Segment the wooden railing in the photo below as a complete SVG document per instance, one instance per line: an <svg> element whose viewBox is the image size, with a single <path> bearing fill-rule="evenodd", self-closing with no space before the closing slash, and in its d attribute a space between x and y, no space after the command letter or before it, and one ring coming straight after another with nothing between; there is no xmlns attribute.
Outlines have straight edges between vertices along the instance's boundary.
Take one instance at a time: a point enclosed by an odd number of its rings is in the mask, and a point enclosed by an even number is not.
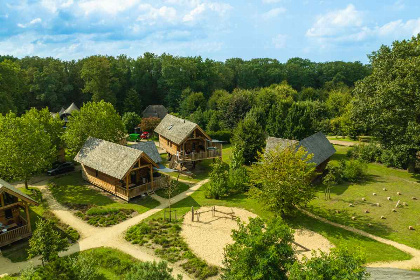
<svg viewBox="0 0 420 280"><path fill-rule="evenodd" d="M178 161L194 161L211 158L216 158L221 156L221 149L216 149L212 150L209 150L195 153L193 152L189 154L182 153L182 154L178 156Z"/></svg>
<svg viewBox="0 0 420 280"><path fill-rule="evenodd" d="M31 233L27 225L25 225L14 229L0 234L0 247L3 246L4 246L13 242L29 236L31 235Z"/></svg>
<svg viewBox="0 0 420 280"><path fill-rule="evenodd" d="M153 182L146 183L129 189L128 198L132 198L153 190L154 191L167 186L168 180L168 176L163 174L159 177L154 177L154 178ZM125 192L126 194L126 189Z"/></svg>

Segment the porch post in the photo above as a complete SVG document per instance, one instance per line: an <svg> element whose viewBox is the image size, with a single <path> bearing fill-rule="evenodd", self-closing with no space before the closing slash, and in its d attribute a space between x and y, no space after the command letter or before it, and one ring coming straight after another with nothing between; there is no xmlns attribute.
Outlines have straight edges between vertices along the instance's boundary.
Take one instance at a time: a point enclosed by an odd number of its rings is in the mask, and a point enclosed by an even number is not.
<svg viewBox="0 0 420 280"><path fill-rule="evenodd" d="M126 180L126 184L127 198L127 199L131 198L129 196L129 177L130 171L128 174L127 172Z"/></svg>
<svg viewBox="0 0 420 280"><path fill-rule="evenodd" d="M27 223L29 232L31 232L31 228L30 217L29 212L28 203L25 203L25 208Z"/></svg>
<svg viewBox="0 0 420 280"><path fill-rule="evenodd" d="M151 184L152 190L154 190L154 186L153 175L153 167L151 163L149 167L150 169Z"/></svg>
<svg viewBox="0 0 420 280"><path fill-rule="evenodd" d="M6 206L4 204L4 199L3 194L0 194L0 207Z"/></svg>

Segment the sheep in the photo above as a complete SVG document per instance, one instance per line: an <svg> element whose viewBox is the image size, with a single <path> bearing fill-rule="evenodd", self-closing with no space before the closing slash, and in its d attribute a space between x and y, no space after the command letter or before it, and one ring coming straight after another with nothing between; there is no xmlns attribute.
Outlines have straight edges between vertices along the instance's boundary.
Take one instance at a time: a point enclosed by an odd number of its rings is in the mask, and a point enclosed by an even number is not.
<svg viewBox="0 0 420 280"><path fill-rule="evenodd" d="M366 209L365 212L366 213L370 213L370 211Z"/></svg>
<svg viewBox="0 0 420 280"><path fill-rule="evenodd" d="M385 188L383 188L383 191L387 191L387 189Z"/></svg>
<svg viewBox="0 0 420 280"><path fill-rule="evenodd" d="M376 196L378 194L374 193L373 192L373 196Z"/></svg>
<svg viewBox="0 0 420 280"><path fill-rule="evenodd" d="M366 201L366 200L363 196L362 201Z"/></svg>
<svg viewBox="0 0 420 280"><path fill-rule="evenodd" d="M399 192L397 192L397 195L401 195L401 193Z"/></svg>
<svg viewBox="0 0 420 280"><path fill-rule="evenodd" d="M387 197L387 200L391 201L391 197Z"/></svg>
<svg viewBox="0 0 420 280"><path fill-rule="evenodd" d="M408 229L410 230L414 230L414 227L413 226L409 226Z"/></svg>
<svg viewBox="0 0 420 280"><path fill-rule="evenodd" d="M385 216L381 216L381 219L386 219Z"/></svg>

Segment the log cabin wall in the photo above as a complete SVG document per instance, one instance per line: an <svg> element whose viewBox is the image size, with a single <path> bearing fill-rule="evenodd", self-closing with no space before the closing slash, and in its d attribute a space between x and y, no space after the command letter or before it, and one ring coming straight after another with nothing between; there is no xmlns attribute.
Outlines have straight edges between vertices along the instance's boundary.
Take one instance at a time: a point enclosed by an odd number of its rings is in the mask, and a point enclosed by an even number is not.
<svg viewBox="0 0 420 280"><path fill-rule="evenodd" d="M84 179L97 186L112 193L115 193L117 185L118 186L122 186L121 182L117 179L103 173L95 170L82 164L82 175Z"/></svg>
<svg viewBox="0 0 420 280"><path fill-rule="evenodd" d="M177 145L171 141L160 135L159 136L159 143L161 148L165 150L169 153L173 155L175 155L178 150L178 145Z"/></svg>
<svg viewBox="0 0 420 280"><path fill-rule="evenodd" d="M19 221L20 211L20 207L18 206L14 206L6 209L11 209L12 213L12 218L6 218L6 210L0 208L0 223L7 225L11 223L18 223Z"/></svg>

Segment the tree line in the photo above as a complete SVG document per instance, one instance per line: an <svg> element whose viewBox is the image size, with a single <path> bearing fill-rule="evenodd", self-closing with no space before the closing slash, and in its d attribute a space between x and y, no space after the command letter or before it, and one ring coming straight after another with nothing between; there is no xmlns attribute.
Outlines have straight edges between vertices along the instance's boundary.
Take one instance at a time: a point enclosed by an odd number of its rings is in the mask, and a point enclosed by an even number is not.
<svg viewBox="0 0 420 280"><path fill-rule="evenodd" d="M146 53L136 59L121 55L116 57L110 56L91 56L78 60L64 61L56 58L25 57L20 59L10 56L0 56L0 96L2 100L0 112L4 114L10 111L20 114L33 107L40 109L48 106L51 112L56 112L74 102L79 106L88 101L96 101L104 100L113 104L119 113L132 112L140 113L149 104L162 104L168 107L171 111L178 112L183 90L187 88L194 92L202 92L205 98L209 98L217 90L224 90L230 93L237 89L252 89L266 87L286 81L294 89L299 91L305 88L321 89L329 83L337 84L341 83L352 88L355 82L371 74L371 67L358 62L344 62L340 61L320 63L300 58L291 58L284 64L275 59L266 58L247 60L234 58L221 62L199 57L181 57L165 54L159 56L152 53Z"/></svg>

